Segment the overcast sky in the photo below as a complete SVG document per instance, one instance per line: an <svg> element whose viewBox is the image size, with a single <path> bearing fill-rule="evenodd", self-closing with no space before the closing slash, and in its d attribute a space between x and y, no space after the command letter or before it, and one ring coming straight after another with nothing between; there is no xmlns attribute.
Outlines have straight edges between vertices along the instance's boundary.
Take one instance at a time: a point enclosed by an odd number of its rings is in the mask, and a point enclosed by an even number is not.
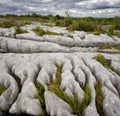
<svg viewBox="0 0 120 116"><path fill-rule="evenodd" d="M86 16L101 17L112 17L117 15L120 16L120 0L0 0L0 14L21 14L36 13L45 15L48 14L52 14L57 15L55 14L64 15L65 13L65 11L69 11L72 16L77 16L82 17Z"/></svg>

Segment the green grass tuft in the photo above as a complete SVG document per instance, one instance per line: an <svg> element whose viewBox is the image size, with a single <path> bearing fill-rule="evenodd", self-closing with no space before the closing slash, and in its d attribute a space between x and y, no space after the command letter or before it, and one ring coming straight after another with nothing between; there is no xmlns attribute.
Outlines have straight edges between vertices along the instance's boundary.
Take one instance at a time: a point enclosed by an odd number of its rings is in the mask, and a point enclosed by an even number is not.
<svg viewBox="0 0 120 116"><path fill-rule="evenodd" d="M45 35L59 35L57 33L53 32L52 32L48 30L47 31L39 27L37 27L32 30L40 36Z"/></svg>
<svg viewBox="0 0 120 116"><path fill-rule="evenodd" d="M112 49L112 47L113 46L104 44L100 46L100 49Z"/></svg>
<svg viewBox="0 0 120 116"><path fill-rule="evenodd" d="M76 96L72 97L70 97L62 90L61 90L60 86L61 78L62 68L62 64L61 66L55 65L57 66L56 79L49 84L48 86L49 90L56 94L56 95L62 99L70 105L73 111L73 114L75 114L79 116L84 116L84 112L85 108L89 105L91 98L91 91L88 85L86 84L84 88L85 94L83 99L80 104L80 102L79 102L77 97Z"/></svg>
<svg viewBox="0 0 120 116"><path fill-rule="evenodd" d="M27 30L24 30L18 26L16 27L15 28L15 34L18 34L27 33Z"/></svg>
<svg viewBox="0 0 120 116"><path fill-rule="evenodd" d="M0 85L0 96L1 96L3 92L8 88L5 87Z"/></svg>
<svg viewBox="0 0 120 116"><path fill-rule="evenodd" d="M111 66L111 60L104 58L104 56L100 54L99 53L96 57L96 60L101 63L104 67L106 67L110 68Z"/></svg>
<svg viewBox="0 0 120 116"><path fill-rule="evenodd" d="M120 77L120 71L114 68L111 64L111 60L105 58L103 55L99 54L96 56L96 60L101 63L104 67L106 67L110 69L114 72L118 74Z"/></svg>
<svg viewBox="0 0 120 116"><path fill-rule="evenodd" d="M96 100L95 98L96 102L96 107L98 112L100 116L104 116L103 103L104 98L104 94L102 92L102 88L101 90L102 86L101 84L98 80L98 82L96 82L95 86L96 96Z"/></svg>
<svg viewBox="0 0 120 116"><path fill-rule="evenodd" d="M117 45L113 47L115 48L113 49L120 50L120 45Z"/></svg>
<svg viewBox="0 0 120 116"><path fill-rule="evenodd" d="M34 83L37 90L37 94L36 97L38 98L41 105L43 111L41 115L42 116L48 116L46 109L45 103L44 94L45 91L43 86L37 81L34 82Z"/></svg>

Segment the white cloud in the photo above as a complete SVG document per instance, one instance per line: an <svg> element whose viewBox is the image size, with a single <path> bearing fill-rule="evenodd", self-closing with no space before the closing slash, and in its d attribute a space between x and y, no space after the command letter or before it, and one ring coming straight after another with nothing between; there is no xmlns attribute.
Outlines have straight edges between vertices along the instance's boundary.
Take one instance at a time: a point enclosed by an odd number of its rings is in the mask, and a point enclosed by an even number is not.
<svg viewBox="0 0 120 116"><path fill-rule="evenodd" d="M120 15L120 0L0 0L0 14L10 13L14 13L19 14L17 13L24 14L30 13L47 14L57 14L64 15L66 10L70 12L72 16L86 16L103 17L110 17L116 15Z"/></svg>

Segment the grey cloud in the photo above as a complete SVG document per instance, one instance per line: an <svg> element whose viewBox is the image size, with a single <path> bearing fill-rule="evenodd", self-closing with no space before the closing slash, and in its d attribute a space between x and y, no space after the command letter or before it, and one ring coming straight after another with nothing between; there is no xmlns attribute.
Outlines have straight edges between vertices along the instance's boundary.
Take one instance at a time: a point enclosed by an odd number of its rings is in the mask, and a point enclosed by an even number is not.
<svg viewBox="0 0 120 116"><path fill-rule="evenodd" d="M65 11L69 11L70 12L72 16L84 16L105 17L110 17L114 15L117 12L119 16L120 6L120 1L118 0L113 0L115 1L109 0L4 0L0 1L0 14L12 13L16 14L20 13L18 14L36 13L45 15L48 14L57 14L64 15ZM111 9L111 12L107 12L110 11Z"/></svg>

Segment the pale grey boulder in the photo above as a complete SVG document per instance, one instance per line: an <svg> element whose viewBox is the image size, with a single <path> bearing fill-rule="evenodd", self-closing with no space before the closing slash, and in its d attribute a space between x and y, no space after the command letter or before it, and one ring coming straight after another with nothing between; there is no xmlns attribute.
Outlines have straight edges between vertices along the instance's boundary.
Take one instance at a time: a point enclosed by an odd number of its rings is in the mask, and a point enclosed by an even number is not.
<svg viewBox="0 0 120 116"><path fill-rule="evenodd" d="M68 70L67 70L63 72L61 76L61 82L60 87L63 91L64 89L64 91L68 96L72 97L77 96L78 100L81 102L83 98L84 94L84 93L80 86L79 87L79 83L76 81L75 80L74 75Z"/></svg>
<svg viewBox="0 0 120 116"><path fill-rule="evenodd" d="M38 75L37 80L45 89L46 90L48 90L47 84L51 83L50 82L55 80L56 76L56 66L55 65L50 63L47 63L43 65Z"/></svg>
<svg viewBox="0 0 120 116"><path fill-rule="evenodd" d="M62 36L58 35L47 35L39 36L35 33L31 31L29 31L29 33L18 34L16 35L16 39L19 39L30 40L42 42L50 42L55 43L61 45L70 47L71 46L74 44L73 41L73 39L69 37Z"/></svg>
<svg viewBox="0 0 120 116"><path fill-rule="evenodd" d="M4 72L1 72L0 79L1 80L0 83L1 85L6 87L7 88L2 94L0 97L0 110L3 111L7 111L9 109L16 99L16 98L18 95L18 87L16 82L14 78L10 75Z"/></svg>
<svg viewBox="0 0 120 116"><path fill-rule="evenodd" d="M22 86L25 82L26 81L30 82L28 81L30 81L34 82L37 77L36 78L38 71L39 73L39 69L37 65L36 65L31 61L29 60L31 59L25 59L27 60L23 59L25 60L20 61L17 63L12 67L12 72L20 79L20 83Z"/></svg>
<svg viewBox="0 0 120 116"><path fill-rule="evenodd" d="M19 89L18 91L18 86L16 81L12 75L8 74L9 70L8 72L8 67L6 65L5 61L1 59L0 60L0 65L1 63L0 70L0 85L4 86L6 89L2 94L0 97L0 109L1 111L5 111L9 109L16 99L16 98L18 95Z"/></svg>
<svg viewBox="0 0 120 116"><path fill-rule="evenodd" d="M10 52L24 53L28 53L43 52L54 52L59 51L63 51L65 52L70 50L66 47L62 46L61 46L57 44L49 42L38 42L34 41L20 40L15 39L11 38L0 37L0 48L4 50L6 50Z"/></svg>
<svg viewBox="0 0 120 116"><path fill-rule="evenodd" d="M113 38L108 36L109 35L103 34L100 35L86 34L82 32L83 34L78 35L80 34L75 34L74 37L75 42L75 46L89 46L98 47L104 44L113 45L119 45L120 43L118 40L116 43L116 40L115 42ZM82 39L80 38L84 38L79 36L81 35L85 36L84 39ZM117 37L116 39L118 39Z"/></svg>
<svg viewBox="0 0 120 116"><path fill-rule="evenodd" d="M90 89L91 93L91 98L90 103L87 107L84 112L85 114L85 116L99 116L98 112L97 112L95 100L96 98L96 93L94 87L94 86L96 82L95 76L93 75L91 71L87 66L87 62L89 62L89 59L85 59L83 60L79 59L79 65L84 73L86 77L86 83Z"/></svg>
<svg viewBox="0 0 120 116"><path fill-rule="evenodd" d="M22 88L21 93L19 93L19 95L17 99L10 109L9 113L10 112L12 114L20 114L24 113L29 114L35 116L37 116L41 114L42 113L42 109L38 99L36 99L35 95L37 95L37 91L33 83L34 82L28 82L30 83L25 83Z"/></svg>
<svg viewBox="0 0 120 116"><path fill-rule="evenodd" d="M37 41L44 41L44 38L39 36L35 33L31 31L29 31L29 33L16 34L16 39L30 40Z"/></svg>
<svg viewBox="0 0 120 116"><path fill-rule="evenodd" d="M87 64L91 70L94 74L97 80L101 82L101 84L105 86L110 90L116 95L118 95L118 93L116 89L112 83L111 79L115 78L114 79L116 78L112 77L112 74L104 67L98 62L94 60L90 60L90 62L87 62Z"/></svg>
<svg viewBox="0 0 120 116"><path fill-rule="evenodd" d="M0 36L7 37L14 37L15 31L14 27L10 27L12 28L0 28Z"/></svg>
<svg viewBox="0 0 120 116"><path fill-rule="evenodd" d="M40 27L44 29L45 30L47 30L58 33L59 34L64 34L68 33L68 30L66 30L66 27L57 27L53 26L55 27L41 25Z"/></svg>
<svg viewBox="0 0 120 116"><path fill-rule="evenodd" d="M97 79L97 80L101 82L102 86L102 90L105 97L103 102L103 106L104 112L106 116L119 116L120 102L118 97L118 93L116 89L113 85L110 80L111 80L111 73L106 69L99 63L94 60L89 61L91 62L87 62L87 64L90 68L92 72L93 72Z"/></svg>
<svg viewBox="0 0 120 116"><path fill-rule="evenodd" d="M74 42L72 38L68 37L66 37L58 35L43 35L44 42L45 41L56 43L60 45L67 46L65 47L69 47L73 46Z"/></svg>
<svg viewBox="0 0 120 116"><path fill-rule="evenodd" d="M79 58L75 56L73 58L73 63L74 69L73 70L75 77L75 78L79 83L82 88L85 84L86 78L84 73L80 67L80 65Z"/></svg>
<svg viewBox="0 0 120 116"><path fill-rule="evenodd" d="M109 68L109 70L111 74L110 79L112 83L119 93L120 91L120 76L111 70Z"/></svg>
<svg viewBox="0 0 120 116"><path fill-rule="evenodd" d="M120 101L118 97L111 91L107 88L105 86L103 89L105 96L104 102L103 103L103 107L105 116L119 116L120 114Z"/></svg>
<svg viewBox="0 0 120 116"><path fill-rule="evenodd" d="M112 61L111 65L115 68L115 69L120 71L120 63L115 61Z"/></svg>
<svg viewBox="0 0 120 116"><path fill-rule="evenodd" d="M17 76L20 80L20 82L21 86L19 95L17 99L10 109L10 113L13 114L18 114L25 113L37 116L41 114L42 110L38 99L36 98L37 94L37 91L35 87L34 82L37 77L36 77L39 70L39 69L36 65L29 61L27 63L24 59L22 63L20 62L17 64L13 66L12 70Z"/></svg>
<svg viewBox="0 0 120 116"><path fill-rule="evenodd" d="M75 116L72 114L72 110L70 106L64 101L55 94L49 91L45 91L44 98L45 96L45 101L47 113L51 116Z"/></svg>

